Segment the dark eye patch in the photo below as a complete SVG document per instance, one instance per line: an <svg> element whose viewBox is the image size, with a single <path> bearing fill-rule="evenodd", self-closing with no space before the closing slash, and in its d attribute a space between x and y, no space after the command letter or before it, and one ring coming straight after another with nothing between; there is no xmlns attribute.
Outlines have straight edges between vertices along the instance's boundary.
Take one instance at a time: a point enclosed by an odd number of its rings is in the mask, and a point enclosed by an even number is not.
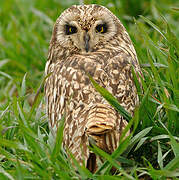
<svg viewBox="0 0 179 180"><path fill-rule="evenodd" d="M76 33L77 32L77 28L74 26L69 25L65 25L65 33L66 35L70 35Z"/></svg>
<svg viewBox="0 0 179 180"><path fill-rule="evenodd" d="M96 32L102 33L106 33L107 31L107 24L105 22L104 24L100 24L96 26Z"/></svg>

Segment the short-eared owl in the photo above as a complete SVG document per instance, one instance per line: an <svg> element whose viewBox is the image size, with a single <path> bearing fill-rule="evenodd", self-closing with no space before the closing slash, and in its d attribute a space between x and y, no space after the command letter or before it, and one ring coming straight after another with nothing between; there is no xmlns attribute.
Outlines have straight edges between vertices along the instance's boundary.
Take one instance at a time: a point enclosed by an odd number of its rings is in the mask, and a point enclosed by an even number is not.
<svg viewBox="0 0 179 180"><path fill-rule="evenodd" d="M45 93L50 130L55 134L57 130L59 122L66 111L66 115L63 136L63 147L69 150L74 156L80 164L84 163L87 168L93 172L96 170L96 157L88 148L92 139L98 147L110 154L117 148L121 132L127 124L126 120L111 107L108 103L94 88L89 79L87 74L90 74L98 84L105 88L115 96L123 107L132 115L135 107L138 101L138 98L132 75L131 67L133 66L136 72L140 72L140 69L134 48L128 34L118 18L105 7L97 5L74 5L63 12L55 23L49 49L48 60L46 64L45 73L51 75L46 79L45 86Z"/></svg>

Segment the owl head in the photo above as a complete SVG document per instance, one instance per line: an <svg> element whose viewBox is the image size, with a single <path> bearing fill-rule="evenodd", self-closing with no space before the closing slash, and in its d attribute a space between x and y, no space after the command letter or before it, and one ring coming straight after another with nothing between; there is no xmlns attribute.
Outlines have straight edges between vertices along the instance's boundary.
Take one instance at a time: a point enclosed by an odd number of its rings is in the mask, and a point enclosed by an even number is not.
<svg viewBox="0 0 179 180"><path fill-rule="evenodd" d="M51 42L56 44L56 46L61 46L61 48L66 49L66 52L70 52L72 54L76 53L85 54L97 51L108 46L112 41L117 39L125 30L123 26L120 22L119 19L106 8L105 7L93 4L94 5L75 5L71 7L64 11L56 21L53 31Z"/></svg>

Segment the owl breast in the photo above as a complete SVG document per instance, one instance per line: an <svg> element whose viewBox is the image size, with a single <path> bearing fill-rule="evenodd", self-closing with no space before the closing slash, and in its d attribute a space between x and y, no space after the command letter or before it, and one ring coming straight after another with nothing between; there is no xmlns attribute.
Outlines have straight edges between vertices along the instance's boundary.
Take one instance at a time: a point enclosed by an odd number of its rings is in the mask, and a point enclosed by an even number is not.
<svg viewBox="0 0 179 180"><path fill-rule="evenodd" d="M46 81L45 90L47 101L47 110L49 118L49 125L55 135L58 125L58 124L63 114L66 113L64 130L63 135L63 146L67 149L71 151L74 156L80 163L85 162L86 166L91 167L88 162L91 153L88 148L92 140L97 146L108 153L112 153L117 148L121 133L127 124L127 123L108 103L96 90L92 85L89 79L88 75L92 76L93 79L97 81L98 84L105 88L116 97L122 106L133 115L134 108L138 100L135 86L132 78L131 67L131 55L120 49L116 49L112 51L103 51L95 52L91 55L74 55L66 59L66 61L56 61L55 63L47 64L47 68L51 74Z"/></svg>

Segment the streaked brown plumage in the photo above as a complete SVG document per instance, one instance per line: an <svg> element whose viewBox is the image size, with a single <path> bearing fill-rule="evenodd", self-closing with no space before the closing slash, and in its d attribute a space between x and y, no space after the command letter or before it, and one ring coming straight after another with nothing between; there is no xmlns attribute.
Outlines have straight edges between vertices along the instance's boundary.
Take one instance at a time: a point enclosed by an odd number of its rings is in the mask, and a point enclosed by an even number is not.
<svg viewBox="0 0 179 180"><path fill-rule="evenodd" d="M104 7L97 5L81 5L77 6L73 6L62 13L55 23L49 49L48 59L45 70L46 74L52 73L47 79L45 83L45 94L47 102L47 111L49 119L49 126L51 130L55 135L60 119L66 110L66 115L64 133L63 146L71 151L80 164L84 163L93 173L96 168L96 159L95 155L89 152L88 146L90 143L90 139L94 140L97 146L106 152L111 153L117 148L121 132L125 128L127 124L126 120L121 117L95 89L92 85L87 75L90 74L100 85L104 87L115 96L123 107L132 114L138 101L138 98L132 76L131 67L133 65L136 72L140 73L140 69L134 48L128 35L125 29L117 17ZM93 161L93 165L88 163Z"/></svg>

